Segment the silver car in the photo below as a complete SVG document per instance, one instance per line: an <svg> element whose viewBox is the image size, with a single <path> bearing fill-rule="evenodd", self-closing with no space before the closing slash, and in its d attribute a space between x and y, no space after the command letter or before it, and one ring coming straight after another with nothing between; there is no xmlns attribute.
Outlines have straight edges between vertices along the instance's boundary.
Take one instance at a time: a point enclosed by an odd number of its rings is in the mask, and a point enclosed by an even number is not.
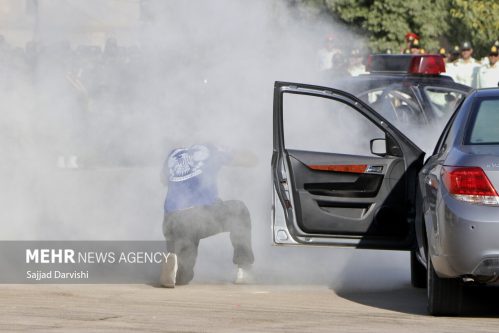
<svg viewBox="0 0 499 333"><path fill-rule="evenodd" d="M272 167L273 194L272 217L273 242L277 245L310 245L347 246L365 249L386 249L411 251L411 275L413 286L428 287L428 311L432 315L458 314L461 307L462 283L482 284L496 282L499 271L499 184L499 88L473 92L460 104L441 134L434 154L425 161L425 153L396 127L358 98L346 92L330 88L296 83L276 82L274 90L274 129ZM420 135L432 136L420 128L413 128ZM395 102L393 106L402 110L403 104ZM442 96L442 106L451 99Z"/></svg>
<svg viewBox="0 0 499 333"><path fill-rule="evenodd" d="M487 89L477 91L468 96L446 126L439 140L433 155L427 160L419 175L421 198L420 202L421 214L417 214L416 227L418 248L417 255L421 265L428 268L426 275L423 269L414 268L413 277L416 284L423 285L426 279L428 286L428 311L433 314L458 314L461 305L462 281L484 284L497 281L499 273L499 196L497 190L499 186L499 89Z"/></svg>

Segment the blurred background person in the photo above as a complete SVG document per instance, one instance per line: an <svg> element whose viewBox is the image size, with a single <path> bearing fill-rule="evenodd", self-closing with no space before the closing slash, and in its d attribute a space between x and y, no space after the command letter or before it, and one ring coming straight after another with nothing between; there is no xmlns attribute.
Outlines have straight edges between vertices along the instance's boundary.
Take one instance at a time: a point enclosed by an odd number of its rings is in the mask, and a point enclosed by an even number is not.
<svg viewBox="0 0 499 333"><path fill-rule="evenodd" d="M326 73L330 73L332 78L342 78L351 76L351 75L348 70L348 60L342 52L341 52L334 54L332 60L332 66L330 70Z"/></svg>
<svg viewBox="0 0 499 333"><path fill-rule="evenodd" d="M488 56L488 62L480 67L478 71L477 78L477 88L481 88L498 87L499 82L498 47L494 44L490 49Z"/></svg>
<svg viewBox="0 0 499 333"><path fill-rule="evenodd" d="M473 53L473 49L471 43L466 41L461 44L460 53L460 58L447 67L448 71L447 75L451 76L456 82L472 87L476 87L476 77L478 69L481 65L472 57Z"/></svg>
<svg viewBox="0 0 499 333"><path fill-rule="evenodd" d="M449 63L450 61L451 56L451 52L447 51L448 50L444 47L440 47L436 53L440 55L441 55L444 60L445 64Z"/></svg>
<svg viewBox="0 0 499 333"><path fill-rule="evenodd" d="M406 50L410 50L413 43L413 42L417 40L419 44L420 37L416 34L412 32L408 32L405 36L405 47L402 51L401 53L406 54L411 53Z"/></svg>
<svg viewBox="0 0 499 333"><path fill-rule="evenodd" d="M460 47L457 45L455 45L449 53L448 63L452 63L457 60L459 59L460 53Z"/></svg>
<svg viewBox="0 0 499 333"><path fill-rule="evenodd" d="M357 76L362 74L366 74L366 68L364 62L364 56L361 51L360 49L356 48L351 50L350 55L348 59L348 71L351 76Z"/></svg>
<svg viewBox="0 0 499 333"><path fill-rule="evenodd" d="M422 52L421 53L420 41L418 39L414 39L410 44L409 49L410 50L410 54L421 54Z"/></svg>
<svg viewBox="0 0 499 333"><path fill-rule="evenodd" d="M318 50L319 69L323 71L332 69L333 65L333 59L335 55L342 51L335 45L335 39L334 35L330 34L325 38L323 47Z"/></svg>
<svg viewBox="0 0 499 333"><path fill-rule="evenodd" d="M458 60L460 55L460 48L457 44L456 46L455 44L449 53L445 63L446 71L445 75L449 76L453 78L455 77L455 72L454 74L455 66L454 62Z"/></svg>

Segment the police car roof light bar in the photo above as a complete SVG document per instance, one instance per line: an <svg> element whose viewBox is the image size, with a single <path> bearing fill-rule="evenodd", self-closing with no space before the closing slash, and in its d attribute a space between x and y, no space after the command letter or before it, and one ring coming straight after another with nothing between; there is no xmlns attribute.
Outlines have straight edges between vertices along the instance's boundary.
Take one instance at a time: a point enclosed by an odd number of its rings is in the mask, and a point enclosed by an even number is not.
<svg viewBox="0 0 499 333"><path fill-rule="evenodd" d="M445 64L443 58L439 55L421 54L423 55L389 55L382 54L378 55L371 55L368 60L367 71L373 73L393 73L404 74L427 75L438 75L445 72Z"/></svg>

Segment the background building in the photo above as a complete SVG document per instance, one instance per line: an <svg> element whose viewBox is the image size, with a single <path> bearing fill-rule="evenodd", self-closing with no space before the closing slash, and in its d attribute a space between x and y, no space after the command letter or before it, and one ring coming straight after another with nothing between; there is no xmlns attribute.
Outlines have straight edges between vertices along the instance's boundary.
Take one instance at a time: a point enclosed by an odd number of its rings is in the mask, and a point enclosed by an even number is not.
<svg viewBox="0 0 499 333"><path fill-rule="evenodd" d="M141 1L135 0L2 0L0 4L0 32L9 44L20 47L24 46L27 42L33 40L46 44L62 41L69 41L73 44L93 44L102 45L107 37L114 37L119 40L121 44L137 44L141 14Z"/></svg>

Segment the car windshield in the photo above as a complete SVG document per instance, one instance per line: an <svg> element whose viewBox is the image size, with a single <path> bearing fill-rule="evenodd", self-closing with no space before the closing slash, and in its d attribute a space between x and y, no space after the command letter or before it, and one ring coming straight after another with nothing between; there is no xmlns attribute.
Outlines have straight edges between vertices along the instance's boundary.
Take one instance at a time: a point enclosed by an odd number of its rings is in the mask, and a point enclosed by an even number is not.
<svg viewBox="0 0 499 333"><path fill-rule="evenodd" d="M471 119L470 127L468 131L469 134L465 144L478 145L482 145L491 144L495 145L499 144L499 99L484 99L478 102L475 107L475 110Z"/></svg>

